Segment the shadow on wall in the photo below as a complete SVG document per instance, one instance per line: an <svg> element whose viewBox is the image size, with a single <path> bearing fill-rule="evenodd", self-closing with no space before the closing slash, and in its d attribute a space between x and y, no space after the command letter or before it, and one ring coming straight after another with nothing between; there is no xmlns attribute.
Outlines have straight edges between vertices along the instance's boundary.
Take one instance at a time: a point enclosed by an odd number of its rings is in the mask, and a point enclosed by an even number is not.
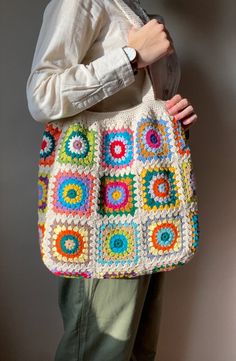
<svg viewBox="0 0 236 361"><path fill-rule="evenodd" d="M202 342L193 338L197 335L206 344L204 328L208 329L209 337L209 349L201 352L207 352L203 361L210 361L208 354L217 355L217 344L214 351L209 351L213 344L214 337L219 331L214 329L214 310L223 308L217 296L220 280L217 275L217 270L223 279L225 270L221 268L223 263L227 264L230 254L235 247L231 230L234 223L232 211L235 202L232 196L234 190L233 179L224 175L232 174L232 154L235 154L235 142L230 125L226 120L231 118L232 89L229 83L221 84L220 74L215 72L215 66L211 61L220 49L215 47L220 46L216 40L220 30L221 19L224 2L217 0L213 1L163 0L163 9L171 15L176 14L177 22L181 22L181 28L186 27L190 48L196 46L190 41L195 38L203 40L201 44L195 44L198 49L202 47L203 51L194 59L194 50L188 57L188 49L185 54L184 61L181 60L182 77L179 92L191 100L199 116L198 124L190 133L194 166L197 177L199 199L201 235L200 240L200 247L198 253L189 265L168 274L165 295L165 303L161 335L159 346L160 361L189 361L197 359L193 351L193 343L195 348ZM227 248L222 248L222 239L231 234L231 238L227 238ZM215 318L222 317L222 325L226 322L222 316L215 313ZM207 310L207 303L212 301L212 306ZM225 99L221 99L223 94ZM219 332L224 333L224 329ZM204 53L207 48L208 52Z"/></svg>
<svg viewBox="0 0 236 361"><path fill-rule="evenodd" d="M193 160L197 177L197 185L199 196L200 220L200 244L199 249L193 260L182 268L174 271L167 275L168 279L165 294L165 310L163 320L163 326L161 334L160 346L163 357L159 357L161 361L169 361L173 359L173 352L176 358L172 361L187 361L188 359L185 353L188 348L190 338L192 338L191 331L194 326L193 321L193 317L198 299L199 288L201 288L201 280L199 276L199 270L203 271L203 267L204 257L208 257L211 253L211 263L216 261L213 259L214 253L209 250L215 246L216 235L215 222L220 222L219 215L213 213L211 207L214 202L215 195L217 190L217 184L213 181L217 175L217 168L215 162L215 152L208 151L216 147L220 147L219 142L222 135L216 128L220 129L220 120L218 117L217 100L214 96L213 89L207 82L206 78L194 64L182 64L182 65L183 73L182 75L183 81L180 88L180 94L188 94L189 98L194 99L195 106L198 110L199 119L201 120L194 131L190 132L190 137L192 145ZM189 85L196 84L195 89L188 89ZM213 126L215 133L210 136ZM168 345L173 345L173 348L169 349ZM215 138L217 132L219 137ZM199 138L201 141L199 148ZM217 179L219 182L224 180Z"/></svg>
<svg viewBox="0 0 236 361"><path fill-rule="evenodd" d="M210 32L214 32L214 28L217 27L218 21L220 20L221 12L222 8L224 7L224 3L220 0L199 0L195 1L181 0L162 0L163 6L166 9L171 13L177 14L178 19L183 18L185 22L189 22L193 25L191 26L197 28L201 31L207 31L208 36L210 37ZM194 30L190 28L189 30Z"/></svg>

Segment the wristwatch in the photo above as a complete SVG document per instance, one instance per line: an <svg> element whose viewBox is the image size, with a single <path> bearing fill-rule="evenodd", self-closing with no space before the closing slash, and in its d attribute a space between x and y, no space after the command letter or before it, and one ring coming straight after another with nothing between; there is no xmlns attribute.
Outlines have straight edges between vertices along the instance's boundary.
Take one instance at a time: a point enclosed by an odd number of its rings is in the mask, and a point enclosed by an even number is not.
<svg viewBox="0 0 236 361"><path fill-rule="evenodd" d="M135 76L138 72L138 66L137 57L137 53L136 49L128 46L124 46L123 49L127 56L131 64L134 74Z"/></svg>

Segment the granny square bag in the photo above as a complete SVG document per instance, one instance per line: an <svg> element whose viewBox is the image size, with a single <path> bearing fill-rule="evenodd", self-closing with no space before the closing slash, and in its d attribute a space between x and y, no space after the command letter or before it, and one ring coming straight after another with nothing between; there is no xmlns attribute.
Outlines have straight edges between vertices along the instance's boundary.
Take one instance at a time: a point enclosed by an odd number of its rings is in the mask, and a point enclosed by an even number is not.
<svg viewBox="0 0 236 361"><path fill-rule="evenodd" d="M47 123L44 131L40 153L38 176L38 224L40 249L43 262L50 271L56 275L64 277L107 278L130 278L161 271L168 271L188 262L197 250L199 236L197 200L190 149L180 122L167 114L164 101L156 99L148 69L146 75L142 93L142 102L138 105L125 110L110 112L94 112L86 110L73 117Z"/></svg>

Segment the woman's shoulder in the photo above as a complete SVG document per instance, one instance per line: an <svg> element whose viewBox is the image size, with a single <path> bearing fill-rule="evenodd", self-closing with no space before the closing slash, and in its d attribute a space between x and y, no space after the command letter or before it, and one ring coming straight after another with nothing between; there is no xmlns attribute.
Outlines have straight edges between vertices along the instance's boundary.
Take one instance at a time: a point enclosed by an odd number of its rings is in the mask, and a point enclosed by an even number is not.
<svg viewBox="0 0 236 361"><path fill-rule="evenodd" d="M71 23L78 23L74 20L77 18L84 22L86 18L90 22L97 21L100 16L104 14L105 10L105 2L107 1L101 0L50 0L46 6L44 12L44 18L49 18L49 19L53 18L58 19L63 18L65 22L69 18Z"/></svg>
<svg viewBox="0 0 236 361"><path fill-rule="evenodd" d="M55 7L60 8L74 9L75 10L79 8L87 9L95 7L98 7L103 8L105 3L108 1L104 0L69 0L71 1L65 0L50 0L46 8L51 8Z"/></svg>

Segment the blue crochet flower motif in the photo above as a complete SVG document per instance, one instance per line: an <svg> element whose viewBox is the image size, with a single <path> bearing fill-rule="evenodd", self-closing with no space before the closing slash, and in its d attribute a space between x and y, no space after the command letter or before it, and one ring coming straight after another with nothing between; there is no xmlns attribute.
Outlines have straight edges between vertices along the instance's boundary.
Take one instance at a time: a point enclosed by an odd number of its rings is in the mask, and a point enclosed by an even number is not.
<svg viewBox="0 0 236 361"><path fill-rule="evenodd" d="M170 228L165 227L165 228L160 229L158 233L157 234L157 243L161 246L166 247L170 246L175 238L175 234L173 230Z"/></svg>
<svg viewBox="0 0 236 361"><path fill-rule="evenodd" d="M122 129L118 130L113 130L107 131L103 133L103 139L102 148L103 152L102 157L102 166L112 168L110 167L122 168L131 165L133 160L133 132L129 129Z"/></svg>
<svg viewBox="0 0 236 361"><path fill-rule="evenodd" d="M124 236L124 234L115 234L111 237L110 242L110 249L115 253L122 253L127 250L128 244L127 237Z"/></svg>
<svg viewBox="0 0 236 361"><path fill-rule="evenodd" d="M58 199L60 206L66 209L75 209L73 210L80 209L86 207L87 202L89 195L89 191L88 184L82 179L72 178L68 178L61 182L61 183L58 189Z"/></svg>

